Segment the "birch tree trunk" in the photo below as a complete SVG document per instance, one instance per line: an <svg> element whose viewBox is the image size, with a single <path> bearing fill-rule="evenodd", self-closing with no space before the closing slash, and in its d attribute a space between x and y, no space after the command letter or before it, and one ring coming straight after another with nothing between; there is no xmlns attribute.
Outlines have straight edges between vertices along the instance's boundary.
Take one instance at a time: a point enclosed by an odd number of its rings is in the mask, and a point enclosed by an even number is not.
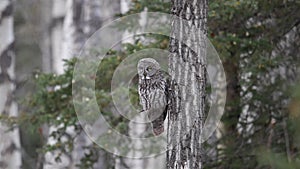
<svg viewBox="0 0 300 169"><path fill-rule="evenodd" d="M53 25L54 25L54 19L52 16L52 7L53 1L47 0L49 1L41 1L41 11L40 16L41 14L40 27L42 32L40 33L41 35L40 46L42 53L42 68L43 72L48 73L50 73L52 70L52 61L51 57L52 53L51 40L51 33L53 28L56 26L51 26L53 21ZM64 16L63 14L62 18Z"/></svg>
<svg viewBox="0 0 300 169"><path fill-rule="evenodd" d="M64 31L63 37L63 41L62 58L64 59L68 59L68 60L79 55L79 53L86 39L82 28L84 23L83 19L84 7L86 7L86 4L84 4L84 0L67 0L66 11L66 15L64 20L63 33ZM74 148L71 154L70 153L71 158L70 167L68 168L76 168L76 165L80 163L80 161L84 156L85 151L83 147L88 145L90 141L89 140L83 131L81 134L77 136L74 140L74 144L73 146ZM69 126L67 130L69 135L74 136L75 136L75 129L70 127Z"/></svg>
<svg viewBox="0 0 300 169"><path fill-rule="evenodd" d="M63 31L65 19L66 11L66 1L56 0L52 0L51 3L44 2L45 8L50 8L52 12L51 13L51 17L50 22L51 23L47 24L47 20L45 20L45 26L47 31L43 34L43 49L42 53L43 59L43 68L45 72L63 73L62 53L63 49L63 38L64 33ZM65 168L70 164L71 160L70 156L66 154L63 154L60 156L61 160L60 162L55 161L55 157L60 153L55 151L53 152L47 152L44 157L44 161L43 168L46 169L58 168L56 169ZM47 144L54 145L57 141L53 138L48 136L57 129L53 126L50 126L48 130L43 130L47 135Z"/></svg>
<svg viewBox="0 0 300 169"><path fill-rule="evenodd" d="M51 38L50 42L51 52L51 58L43 57L43 66L50 64L51 66L52 71L57 73L61 72L63 64L61 62L62 56L61 58L62 44L63 28L63 24L66 12L66 1L58 0L52 0L52 18L50 26L50 34Z"/></svg>
<svg viewBox="0 0 300 169"><path fill-rule="evenodd" d="M208 7L207 0L172 0L172 14L187 20L185 24L183 20L174 19L172 22L172 37L176 36L176 39L172 38L170 40L170 45L169 72L173 81L175 81L175 106L169 114L168 136L167 169L198 169L202 168L203 157L202 152L201 138L202 128L204 123L205 105L206 69L206 40L205 36L207 31L206 25L207 17L207 9ZM193 46L196 51L192 51L187 45ZM195 29L200 29L202 32L194 32ZM189 43L184 45L182 41Z"/></svg>
<svg viewBox="0 0 300 169"><path fill-rule="evenodd" d="M101 27L104 20L110 19L109 17L113 18L114 14L118 13L120 6L119 0L115 0L108 3L103 2L99 0L68 0L57 9L56 8L58 3L63 3L53 0L53 17L59 17L59 19L54 19L57 26L52 25L52 29L57 28L51 32L51 41L50 45L51 49L51 59L44 58L45 60L52 61L52 71L59 74L63 73L63 59L70 59L79 56L80 51L87 39ZM55 162L56 152L46 154L45 159L46 162L43 168L79 168L76 166L89 150L84 148L87 147L92 146L92 142L84 132L82 132L74 139L73 151L69 154L65 154L62 156L62 162ZM104 161L106 154L99 149L99 157L98 162L94 164L94 168L102 168L106 166L107 161ZM75 136L75 129L68 126L66 135ZM48 144L54 144L58 141L52 138L48 138ZM56 126L50 126L49 133L50 133L56 130ZM99 41L103 39L105 37L99 37ZM92 46L84 46L88 48L92 48ZM47 49L45 52L45 57L47 54ZM115 37L111 36L107 39Z"/></svg>
<svg viewBox="0 0 300 169"><path fill-rule="evenodd" d="M89 48L93 49L93 46L97 46L98 44L114 42L118 42L121 38L121 34L118 32L114 32L114 34L107 34L106 36L96 37L97 35L96 31L103 26L111 22L115 19L115 15L121 13L121 5L120 0L112 0L108 1L98 0L85 0L84 15L84 23L85 23L83 28L85 35L87 39L92 36L97 39L97 44L88 43L92 46L85 46L85 48ZM99 148L97 153L98 155L98 161L92 166L95 168L108 168L114 165L114 159L111 154L108 154L104 149ZM96 125L97 127L95 132L99 132L99 130L106 128L101 120L97 120ZM86 135L82 133L84 136L80 136L81 138L85 137L89 140ZM120 46L118 45L113 48L117 50ZM88 145L90 146L93 144L88 140Z"/></svg>
<svg viewBox="0 0 300 169"><path fill-rule="evenodd" d="M13 16L13 2L10 0L1 0L0 5L0 55L0 70L1 68L0 77L0 91L1 95L0 102L0 115L3 116L14 117L18 116L18 112L17 105L14 98L15 90L16 86L15 81L15 55L13 47L14 47L14 30L13 25L14 21ZM20 139L20 135L18 127L11 128L2 122L0 122L0 168L7 169L16 169L21 168L22 162Z"/></svg>
<svg viewBox="0 0 300 169"><path fill-rule="evenodd" d="M52 47L57 50L57 56L53 49L53 71L60 74L64 73L63 64L63 59L70 59L75 56L78 55L82 46L85 41L84 34L82 30L82 15L84 4L84 0L67 0L64 8L60 9L65 11L65 14L62 25L52 36L56 38ZM75 140L74 150L73 150L72 154L67 154L65 153L60 156L62 162L56 162L55 157L57 156L57 152L49 152L45 155L46 161L44 168L64 168L68 167L75 168L76 165L84 155L84 151L81 147L85 145L87 139L83 136L79 135ZM71 136L75 135L75 131L73 127L68 127L66 134ZM58 141L52 138L48 138L48 144L54 144ZM49 134L56 130L57 130L55 126L51 126L49 130ZM61 44L61 48L57 48L56 43ZM60 33L57 32L62 32L60 37L56 36ZM58 3L55 0L54 3ZM55 41L60 39L61 37L60 41ZM56 11L55 7L53 10ZM63 12L60 13L63 14Z"/></svg>

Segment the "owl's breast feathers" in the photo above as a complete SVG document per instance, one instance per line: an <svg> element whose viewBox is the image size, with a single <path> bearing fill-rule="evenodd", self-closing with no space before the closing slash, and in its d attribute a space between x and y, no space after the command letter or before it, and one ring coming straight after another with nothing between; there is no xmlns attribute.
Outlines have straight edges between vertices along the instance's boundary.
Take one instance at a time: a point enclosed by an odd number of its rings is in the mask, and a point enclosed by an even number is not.
<svg viewBox="0 0 300 169"><path fill-rule="evenodd" d="M139 84L139 91L141 102L142 105L144 110L148 111L148 116L151 121L153 129L153 134L157 135L161 134L164 130L164 121L167 115L169 99L169 92L170 80L168 74L162 71L158 71L155 75L150 78L152 79L140 79Z"/></svg>

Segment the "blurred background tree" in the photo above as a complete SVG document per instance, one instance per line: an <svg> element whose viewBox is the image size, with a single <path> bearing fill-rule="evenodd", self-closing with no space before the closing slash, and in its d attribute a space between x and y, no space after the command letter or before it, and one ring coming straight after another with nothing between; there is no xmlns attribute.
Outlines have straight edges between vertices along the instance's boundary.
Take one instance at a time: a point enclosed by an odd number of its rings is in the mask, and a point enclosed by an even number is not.
<svg viewBox="0 0 300 169"><path fill-rule="evenodd" d="M299 79L300 39L300 2L296 0L275 0L271 1L259 0L209 0L208 36L220 55L227 75L227 101L222 122L217 132L215 143L207 145L207 149L216 149L216 156L208 156L205 160L204 168L232 169L249 168L273 169L300 168L299 161L299 120L300 108L299 87L296 83ZM59 49L61 42L59 32L63 30L63 25L66 21L68 9L57 0L46 1L40 0L21 0L15 3L16 65L17 81L22 82L27 79L28 83L21 83L16 95L20 101L20 115L18 121L3 117L2 120L19 124L21 131L21 142L23 157L23 168L42 168L45 163L44 153L56 151L65 153L70 156L74 147L77 134L72 137L66 136L68 126L72 127L76 133L81 133L82 129L78 124L71 98L72 94L71 90L73 66L77 59L66 61L66 67L62 68L63 53ZM109 58L105 60L105 66L98 71L96 79L98 104L104 107L110 103L110 81L113 71L122 60L130 54L146 48L155 48L168 49L169 37L154 35L140 35L133 37L132 43L123 43L120 48L110 53ZM170 13L170 2L166 0L137 0L127 1L123 0L116 2L116 6L120 5L119 12L112 13L112 3L99 3L101 10L93 7L88 14L95 12L107 19L118 13L122 16L145 11ZM130 168L126 159L101 151L94 143L84 147L84 153L80 160L74 162L77 168L99 168L99 161L103 161L100 168ZM120 117L113 116L113 112L107 112L102 112L121 133L128 133L128 121ZM46 144L50 135L58 141L53 145ZM41 69L46 73L36 71L30 79L29 74L36 68ZM48 127L53 125L58 127L56 131L49 133ZM60 75L55 69L54 61L59 62ZM143 168L151 166L149 161L138 167ZM87 11L89 4L85 4L82 10ZM60 159L55 156L55 160L59 163ZM86 27L81 30L92 30ZM137 101L133 94L133 100Z"/></svg>

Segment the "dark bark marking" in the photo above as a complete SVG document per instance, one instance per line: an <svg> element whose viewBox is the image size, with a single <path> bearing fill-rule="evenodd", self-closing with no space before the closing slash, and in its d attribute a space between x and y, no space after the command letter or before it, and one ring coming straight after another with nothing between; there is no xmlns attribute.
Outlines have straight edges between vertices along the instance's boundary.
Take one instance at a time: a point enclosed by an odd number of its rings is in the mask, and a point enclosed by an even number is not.
<svg viewBox="0 0 300 169"><path fill-rule="evenodd" d="M16 149L17 151L17 145L16 147L15 143L12 142L6 149L2 152L1 153L3 156L7 154L13 154Z"/></svg>
<svg viewBox="0 0 300 169"><path fill-rule="evenodd" d="M74 0L73 4L75 7L74 6L72 13L73 11L73 23L78 26L75 26L76 30L76 34L79 34L76 36L75 43L78 44L82 44L80 43L84 42L85 37L84 36L83 25L85 24L81 21L83 21L84 3L82 0Z"/></svg>
<svg viewBox="0 0 300 169"><path fill-rule="evenodd" d="M52 32L50 31L52 30L59 25L61 25L62 24L64 20L64 16L60 16L62 17L53 18L51 21L51 22L49 26L49 30L51 30L48 32Z"/></svg>
<svg viewBox="0 0 300 169"><path fill-rule="evenodd" d="M8 166L6 162L2 161L0 161L0 168L3 169L7 168Z"/></svg>
<svg viewBox="0 0 300 169"><path fill-rule="evenodd" d="M12 63L12 59L14 56L14 42L13 42L4 50L0 56L0 67L2 72L0 74L0 85L4 83L10 83L14 84L15 82L15 80L11 79L11 78L7 71L8 68L11 67ZM13 99L14 91L8 91L4 109L2 113L1 111L0 113L4 115L8 115L9 114L9 110L13 101Z"/></svg>
<svg viewBox="0 0 300 169"><path fill-rule="evenodd" d="M2 53L0 57L0 65L2 72L7 72L7 69L11 66L12 62L12 58L14 54L13 51L14 47L14 43L13 43L9 45Z"/></svg>
<svg viewBox="0 0 300 169"><path fill-rule="evenodd" d="M13 12L13 5L11 1L12 0L8 1L11 2L6 7L1 13L0 24L1 24L3 19L7 17L12 16Z"/></svg>
<svg viewBox="0 0 300 169"><path fill-rule="evenodd" d="M8 81L11 81L9 76L5 73L0 73L0 85Z"/></svg>
<svg viewBox="0 0 300 169"><path fill-rule="evenodd" d="M14 91L12 92L10 91L7 95L7 97L4 108L3 112L0 113L4 115L9 115L9 111L14 99L13 94L14 96Z"/></svg>

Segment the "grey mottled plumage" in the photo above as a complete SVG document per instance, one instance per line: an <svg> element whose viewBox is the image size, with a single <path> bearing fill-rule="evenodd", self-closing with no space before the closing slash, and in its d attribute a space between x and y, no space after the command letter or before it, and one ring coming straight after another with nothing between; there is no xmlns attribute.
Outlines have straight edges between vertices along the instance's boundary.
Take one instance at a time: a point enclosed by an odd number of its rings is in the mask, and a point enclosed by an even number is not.
<svg viewBox="0 0 300 169"><path fill-rule="evenodd" d="M139 78L139 84L138 88L139 93L140 103L142 105L143 111L147 111L148 117L152 124L153 132L156 136L160 134L164 131L164 121L167 115L168 105L168 96L169 84L169 79L167 74L161 70L159 63L155 60L151 58L144 58L139 61L137 67Z"/></svg>

